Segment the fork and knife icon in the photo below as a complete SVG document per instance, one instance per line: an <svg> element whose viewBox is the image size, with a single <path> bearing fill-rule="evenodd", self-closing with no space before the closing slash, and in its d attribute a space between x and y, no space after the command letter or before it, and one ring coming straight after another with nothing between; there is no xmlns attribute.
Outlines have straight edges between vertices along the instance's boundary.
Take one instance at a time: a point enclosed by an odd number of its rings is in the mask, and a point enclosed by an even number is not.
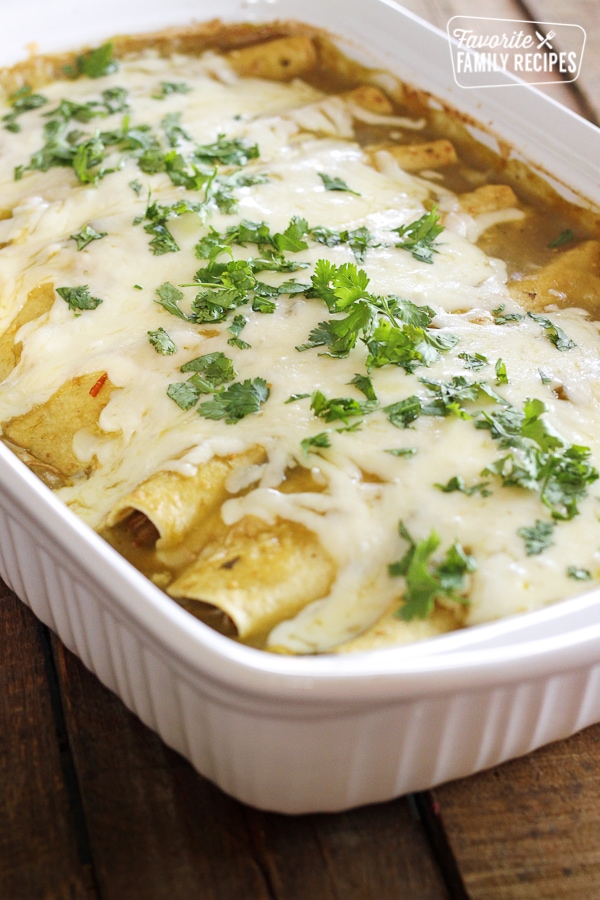
<svg viewBox="0 0 600 900"><path fill-rule="evenodd" d="M540 42L538 45L537 49L541 49L543 46L547 46L548 50L553 50L552 44L549 42L556 36L556 32L550 30L545 37L536 29L535 33L537 37Z"/></svg>

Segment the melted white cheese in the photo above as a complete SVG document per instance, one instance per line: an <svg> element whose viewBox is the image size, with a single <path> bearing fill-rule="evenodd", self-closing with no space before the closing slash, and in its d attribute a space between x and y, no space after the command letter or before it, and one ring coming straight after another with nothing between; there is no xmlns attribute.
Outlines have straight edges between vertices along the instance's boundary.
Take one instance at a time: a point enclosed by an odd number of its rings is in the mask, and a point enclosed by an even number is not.
<svg viewBox="0 0 600 900"><path fill-rule="evenodd" d="M394 247L392 230L423 215L430 185L404 172L382 151L376 170L354 138L355 112L339 98L327 98L301 81L281 85L236 77L218 56L160 58L148 53L98 81L57 82L44 89L50 105L24 115L19 135L0 130L2 204L14 213L0 225L0 334L39 282L68 286L86 284L103 303L76 316L59 296L48 313L25 325L16 336L23 344L20 362L0 387L0 421L7 421L43 403L71 377L104 370L116 389L100 417L101 438L82 431L75 436L74 451L83 464L99 461L90 478L57 493L92 527L98 528L115 503L153 472L165 467L189 474L213 455L235 453L260 443L267 449L268 462L237 473L229 486L232 493L249 486L248 493L226 501L221 515L230 524L249 514L271 521L282 516L315 531L339 571L330 593L274 629L269 642L301 653L326 650L366 629L402 592L402 579L389 577L388 564L402 557L407 545L397 532L400 519L418 541L435 529L445 549L458 540L478 562L470 581L468 625L532 609L582 590L566 571L573 564L600 575L597 491L592 487L574 520L556 525L551 551L529 557L517 530L549 517L535 492L501 487L498 479L480 474L502 455L489 433L468 420L423 416L406 430L393 427L382 408L414 394L427 396L418 376L445 381L459 374L495 385L494 364L505 362L510 382L495 389L519 410L527 397L539 397L546 405L545 418L567 443L591 447L593 464L600 466L600 343L596 326L578 311L556 312L551 317L577 344L576 349L561 354L531 318L505 326L495 324L491 311L500 305L515 309L506 289L504 264L488 257L473 243L486 223L455 214L440 237L431 266ZM203 263L194 257L194 244L211 227L221 232L242 219L267 222L272 232L285 230L293 214L337 230L366 226L381 246L368 249L365 265L373 293L396 295L434 309L438 329L459 336L458 344L427 369L419 367L413 376L392 365L371 372L380 409L364 417L359 431L338 432L311 413L309 399L285 403L293 393L364 399L350 381L365 370L366 349L360 342L346 359L332 359L316 350L297 351L314 327L330 315L321 300L283 295L270 316L241 307L247 323L242 336L251 348L243 350L228 345L227 322L216 324L210 337L198 325L170 315L156 300L156 290L162 283L188 284ZM125 86L130 94L131 127L146 124L157 130L164 115L177 112L193 143L210 143L221 134L257 143L261 154L243 171L267 174L267 182L237 189L237 213L186 214L168 223L181 251L157 256L149 251L149 236L135 219L144 215L148 198L166 205L192 193L174 186L165 174L144 175L131 158L93 187L78 184L71 169L26 172L19 182L11 174L43 145L44 114L64 97L83 103L112 86ZM271 394L259 412L231 425L182 411L165 393L168 383L185 380L179 367L191 358L218 350L226 352L242 379L266 378ZM321 494L284 494L275 490L293 461L312 467L327 487ZM356 261L347 245L329 248L309 240L309 249L288 256L309 266L292 276L307 284L317 259L325 257L337 264ZM441 492L438 486L458 474L470 485L489 480L490 495ZM163 326L179 349L171 356L157 355L146 335ZM70 236L88 224L108 235L79 252ZM303 455L300 442L330 428L331 448ZM152 96L161 81L186 81L192 91L158 100ZM483 354L490 363L480 373L467 372L458 353ZM353 192L325 190L319 172L345 181ZM108 130L121 126L122 112L82 128ZM277 285L291 275L262 272L258 277ZM232 248L236 259L258 254L254 246ZM412 447L416 453L404 459L384 451ZM184 288L186 309L195 291ZM138 194L130 186L135 179L144 186Z"/></svg>

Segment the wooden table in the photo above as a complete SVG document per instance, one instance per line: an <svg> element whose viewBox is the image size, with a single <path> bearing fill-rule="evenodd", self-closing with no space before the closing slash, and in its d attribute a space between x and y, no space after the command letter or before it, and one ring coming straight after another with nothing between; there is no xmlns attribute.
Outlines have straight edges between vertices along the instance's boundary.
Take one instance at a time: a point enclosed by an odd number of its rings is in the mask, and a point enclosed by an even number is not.
<svg viewBox="0 0 600 900"><path fill-rule="evenodd" d="M0 582L0 900L164 900L203 898L254 900L378 900L459 898L519 900L523 898L593 900L600 897L600 726L485 773L394 802L335 815L279 816L250 809L222 794L129 713ZM405 5L442 27L455 14L575 23L587 28L588 40L581 76L575 84L549 86L555 97L598 123L600 111L600 7L595 0L536 2L514 0L413 0Z"/></svg>

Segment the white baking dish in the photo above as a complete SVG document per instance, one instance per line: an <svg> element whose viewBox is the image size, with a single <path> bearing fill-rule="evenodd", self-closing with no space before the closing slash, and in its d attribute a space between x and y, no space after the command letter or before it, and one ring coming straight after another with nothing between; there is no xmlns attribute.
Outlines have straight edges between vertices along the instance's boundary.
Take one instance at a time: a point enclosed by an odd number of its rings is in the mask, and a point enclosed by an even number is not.
<svg viewBox="0 0 600 900"><path fill-rule="evenodd" d="M145 579L71 513L0 444L0 575L33 610L130 709L225 791L257 807L291 813L334 810L387 799L477 771L522 754L600 720L600 590L544 610L456 633L407 648L338 657L294 658L263 653L232 643L190 616ZM600 132L531 88L512 89L507 110L501 90L463 91L454 83L446 37L386 0L328 0L253 2L246 0L175 0L167 6L154 0L107 0L83 22L71 0L50 4L37 0L22 0L18 6L1 2L0 60L10 64L25 56L25 45L35 41L43 53L96 42L116 33L136 32L218 16L232 21L298 18L344 36L343 49L394 71L479 119L558 179L600 205L600 183L596 165Z"/></svg>

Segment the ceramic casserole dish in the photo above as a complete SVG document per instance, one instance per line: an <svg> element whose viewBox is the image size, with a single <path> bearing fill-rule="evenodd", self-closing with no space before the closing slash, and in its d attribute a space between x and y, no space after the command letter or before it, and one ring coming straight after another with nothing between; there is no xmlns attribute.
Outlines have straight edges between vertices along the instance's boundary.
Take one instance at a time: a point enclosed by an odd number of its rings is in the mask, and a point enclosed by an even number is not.
<svg viewBox="0 0 600 900"><path fill-rule="evenodd" d="M348 655L295 656L266 653L234 642L199 622L145 578L81 521L0 442L0 574L7 584L139 718L227 793L258 808L289 813L338 810L389 799L476 772L558 740L600 720L600 593L595 589L547 608L456 632L410 646ZM474 131L492 146L500 137L567 196L600 205L600 179L596 163L600 134L594 127L528 86L511 89L509 104L503 89L463 90L454 82L447 36L387 0L300 2L296 0L176 0L167 6L154 0L108 0L83 21L70 0L50 5L34 0L24 0L16 7L4 2L0 63L10 66L26 56L28 44L47 54L98 43L116 34L132 34L214 18L232 22L299 20L331 32L347 55L388 71L425 90L482 125Z"/></svg>

